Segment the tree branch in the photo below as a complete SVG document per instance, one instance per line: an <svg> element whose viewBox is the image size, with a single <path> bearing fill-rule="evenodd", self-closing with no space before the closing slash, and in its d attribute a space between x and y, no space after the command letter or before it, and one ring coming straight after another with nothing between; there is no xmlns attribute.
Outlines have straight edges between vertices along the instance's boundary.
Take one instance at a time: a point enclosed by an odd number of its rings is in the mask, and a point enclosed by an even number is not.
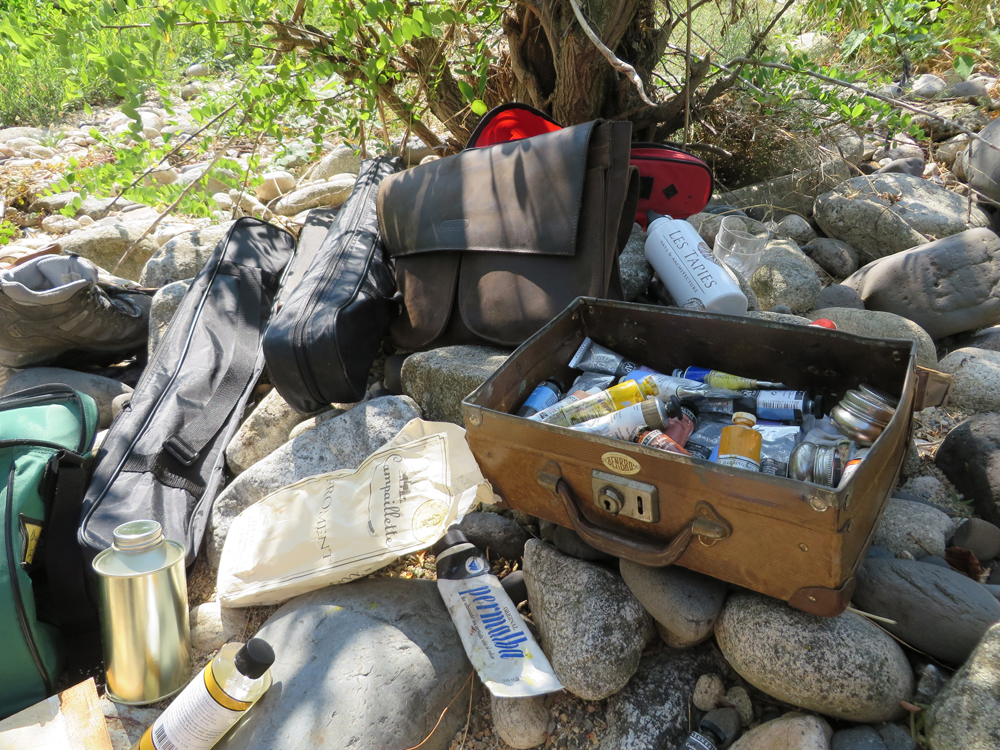
<svg viewBox="0 0 1000 750"><path fill-rule="evenodd" d="M631 119L634 129L641 129L671 119L683 111L685 104L686 92L692 91L700 84L707 74L710 68L710 61L707 57L692 64L690 77L684 84L680 92L668 101L657 106L632 110L621 115L618 119Z"/></svg>

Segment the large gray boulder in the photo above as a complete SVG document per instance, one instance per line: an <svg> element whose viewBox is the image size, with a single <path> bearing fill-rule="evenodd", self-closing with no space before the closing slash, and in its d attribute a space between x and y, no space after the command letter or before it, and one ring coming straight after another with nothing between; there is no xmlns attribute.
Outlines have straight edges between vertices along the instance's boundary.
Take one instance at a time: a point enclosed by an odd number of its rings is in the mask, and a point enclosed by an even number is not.
<svg viewBox="0 0 1000 750"><path fill-rule="evenodd" d="M926 504L895 497L888 500L885 511L876 528L873 543L895 554L908 553L916 558L928 555L944 555L947 539L953 529L953 524L949 516L936 508Z"/></svg>
<svg viewBox="0 0 1000 750"><path fill-rule="evenodd" d="M217 498L212 508L205 543L210 566L213 571L217 570L225 537L232 522L243 510L272 492L306 477L344 469L355 469L372 453L397 434L410 420L421 416L419 409L412 400L404 396L390 396L365 402L286 443L238 476Z"/></svg>
<svg viewBox="0 0 1000 750"><path fill-rule="evenodd" d="M332 177L343 174L358 174L361 167L362 157L356 153L353 147L346 145L341 145L336 147L313 166L308 169L302 179L311 180L328 180Z"/></svg>
<svg viewBox="0 0 1000 750"><path fill-rule="evenodd" d="M942 359L936 369L952 375L953 381L948 403L962 409L978 412L1000 412L1000 352L964 347L951 352Z"/></svg>
<svg viewBox="0 0 1000 750"><path fill-rule="evenodd" d="M793 313L805 313L813 309L822 289L821 282L806 260L798 258L791 253L770 253L753 272L750 282L763 310L769 310L778 305L785 305L791 309Z"/></svg>
<svg viewBox="0 0 1000 750"><path fill-rule="evenodd" d="M1000 143L1000 120L995 119L978 134L993 146L992 148L979 141L972 141L967 162L966 173L970 187L980 191L995 201L1000 201Z"/></svg>
<svg viewBox="0 0 1000 750"><path fill-rule="evenodd" d="M955 486L956 490L972 500L975 512L992 523L1000 526L1000 413L977 414L951 430L939 448L935 458L936 465Z"/></svg>
<svg viewBox="0 0 1000 750"><path fill-rule="evenodd" d="M1000 746L1000 625L992 627L983 638L968 660L945 687L932 704L926 720L927 736L932 750L993 750Z"/></svg>
<svg viewBox="0 0 1000 750"><path fill-rule="evenodd" d="M357 176L353 174L341 174L335 176L326 182L318 183L299 188L280 199L273 208L274 212L283 216L293 216L303 211L319 207L337 207L344 203L353 189Z"/></svg>
<svg viewBox="0 0 1000 750"><path fill-rule="evenodd" d="M159 248L152 235L143 236L146 228L130 224L115 223L110 225L93 225L60 238L60 244L65 254L75 254L88 259L118 276L142 283L140 276L145 264ZM139 241L129 257L121 267L115 270L117 264L132 245Z"/></svg>
<svg viewBox="0 0 1000 750"><path fill-rule="evenodd" d="M762 724L740 738L731 746L730 750L830 750L829 742L833 732L827 721L815 716L807 716L800 713L789 713L782 717Z"/></svg>
<svg viewBox="0 0 1000 750"><path fill-rule="evenodd" d="M185 233L172 238L156 251L146 264L139 280L142 285L148 287L162 287L177 281L194 278L208 259L218 243L230 228L233 221Z"/></svg>
<svg viewBox="0 0 1000 750"><path fill-rule="evenodd" d="M848 277L857 270L859 263L857 251L847 243L840 240L824 237L813 239L803 246L802 250L830 275L838 279Z"/></svg>
<svg viewBox="0 0 1000 750"><path fill-rule="evenodd" d="M94 399L98 408L98 429L104 429L110 426L112 419L112 402L116 397L133 393L132 388L116 380L85 372L55 367L32 367L12 373L0 391L0 396L6 396L29 387L54 384L62 384L88 395Z"/></svg>
<svg viewBox="0 0 1000 750"><path fill-rule="evenodd" d="M530 540L525 548L524 568L532 614L541 636L542 646L557 676L567 690L586 700L601 700L621 690L636 672L651 624L651 619L619 576L598 565L573 558L538 540Z"/></svg>
<svg viewBox="0 0 1000 750"><path fill-rule="evenodd" d="M415 746L431 735L421 750L444 750L466 718L462 710L448 710L436 730L434 725L452 700L459 706L468 705L475 680L468 680L472 670L456 631L433 581L377 578L329 587L291 600L273 614L256 635L272 645L276 658L271 670L273 685L241 722L215 746L216 750L273 750L277 748L334 747L355 750L404 750Z"/></svg>
<svg viewBox="0 0 1000 750"><path fill-rule="evenodd" d="M1000 237L988 228L977 228L958 233L924 245L871 262L846 279L843 284L857 290L867 309L890 312L912 320L923 328L935 339L1000 323Z"/></svg>
<svg viewBox="0 0 1000 750"><path fill-rule="evenodd" d="M236 476L264 458L287 441L291 430L310 416L294 411L281 396L277 389L272 389L254 409L250 415L241 425L227 447L225 453L227 466Z"/></svg>
<svg viewBox="0 0 1000 750"><path fill-rule="evenodd" d="M693 646L711 637L715 624L724 604L728 588L725 582L676 566L657 568L645 566L622 559L619 565L622 577L632 592L657 623L661 636L668 646L678 649Z"/></svg>
<svg viewBox="0 0 1000 750"><path fill-rule="evenodd" d="M1000 602L988 593L982 585L964 575L947 568L907 559L869 558L856 575L857 585L853 600L860 610L892 620L896 624L882 623L883 627L906 643L936 659L952 665L959 665L967 658L989 627L1000 620Z"/></svg>
<svg viewBox="0 0 1000 750"><path fill-rule="evenodd" d="M812 320L823 318L831 319L840 330L860 335L881 339L907 339L917 342L916 364L935 369L937 363L936 348L929 334L913 321L891 313L849 308L824 308L806 315Z"/></svg>
<svg viewBox="0 0 1000 750"><path fill-rule="evenodd" d="M476 345L459 345L413 354L406 358L401 369L402 390L419 405L427 420L452 422L463 426L460 402L480 385L501 366L509 355L509 351Z"/></svg>
<svg viewBox="0 0 1000 750"><path fill-rule="evenodd" d="M815 616L793 609L781 601L749 592L731 594L716 625L716 639L727 660L740 675L760 690L791 704L839 718L860 722L891 721L904 713L898 702L910 699L913 689L913 674L902 649L890 636L859 615L849 612L830 618Z"/></svg>
<svg viewBox="0 0 1000 750"><path fill-rule="evenodd" d="M989 226L989 218L977 207L969 208L967 199L938 185L911 175L891 173L863 176L849 179L816 199L814 211L816 221L828 236L846 241L858 251L862 264L972 228Z"/></svg>
<svg viewBox="0 0 1000 750"><path fill-rule="evenodd" d="M598 750L656 750L679 747L687 734L689 701L700 675L707 673L728 674L728 667L712 648L707 645L686 651L664 650L658 654L642 660L636 673L624 688L609 699L604 717L608 725Z"/></svg>

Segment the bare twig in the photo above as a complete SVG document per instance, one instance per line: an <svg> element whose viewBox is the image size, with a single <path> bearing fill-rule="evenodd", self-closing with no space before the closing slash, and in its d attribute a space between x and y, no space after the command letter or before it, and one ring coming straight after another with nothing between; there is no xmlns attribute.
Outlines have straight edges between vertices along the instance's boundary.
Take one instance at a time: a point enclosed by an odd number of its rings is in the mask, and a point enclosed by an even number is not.
<svg viewBox="0 0 1000 750"><path fill-rule="evenodd" d="M804 69L796 69L781 63L775 63L741 57L729 61L728 65L749 65L782 70L793 73L807 75L829 83L850 89L865 96L868 96L909 111L936 119L992 149L1000 151L1000 146L993 143L955 121L897 98L882 94L852 83L816 72Z"/></svg>
<svg viewBox="0 0 1000 750"><path fill-rule="evenodd" d="M691 52L692 30L692 15L691 0L687 0L686 35L685 62L685 81L691 80ZM691 86L685 85L684 90L685 103L683 141L685 145L689 142L690 138L691 90Z"/></svg>
<svg viewBox="0 0 1000 750"><path fill-rule="evenodd" d="M584 17L577 0L569 0L577 20L586 35L608 61L612 67L628 77L635 86L642 100L650 107L657 106L645 93L642 81L634 67L618 58L600 39L589 25Z"/></svg>

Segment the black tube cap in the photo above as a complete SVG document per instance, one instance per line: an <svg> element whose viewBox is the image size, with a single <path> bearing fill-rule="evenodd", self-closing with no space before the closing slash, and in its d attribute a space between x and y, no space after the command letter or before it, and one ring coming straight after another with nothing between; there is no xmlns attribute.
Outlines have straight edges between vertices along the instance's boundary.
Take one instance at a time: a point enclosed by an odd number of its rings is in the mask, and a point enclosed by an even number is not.
<svg viewBox="0 0 1000 750"><path fill-rule="evenodd" d="M271 646L261 638L253 638L238 651L235 657L235 666L240 673L251 679L259 679L275 661L275 655Z"/></svg>
<svg viewBox="0 0 1000 750"><path fill-rule="evenodd" d="M647 220L647 225L658 219L662 218L666 218L665 215L656 212L651 210L647 210L646 214Z"/></svg>
<svg viewBox="0 0 1000 750"><path fill-rule="evenodd" d="M442 538L431 547L432 551L435 556L439 555L445 550L451 547L459 544L468 543L468 539L460 529L458 525L452 525Z"/></svg>

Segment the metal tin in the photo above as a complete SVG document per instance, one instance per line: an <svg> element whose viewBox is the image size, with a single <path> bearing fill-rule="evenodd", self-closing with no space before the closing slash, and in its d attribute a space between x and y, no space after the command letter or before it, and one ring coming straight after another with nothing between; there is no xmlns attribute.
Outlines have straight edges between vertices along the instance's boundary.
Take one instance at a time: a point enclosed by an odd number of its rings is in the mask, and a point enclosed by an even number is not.
<svg viewBox="0 0 1000 750"><path fill-rule="evenodd" d="M858 390L848 390L845 396L831 412L830 416L838 431L861 445L870 446L879 436L891 420L898 402L882 392L867 385L861 385Z"/></svg>
<svg viewBox="0 0 1000 750"><path fill-rule="evenodd" d="M134 705L153 703L173 695L183 688L191 676L191 657L184 546L175 541L164 539L159 522L142 520L125 523L115 528L113 546L95 556L93 567L98 576L101 627L109 698L120 703Z"/></svg>
<svg viewBox="0 0 1000 750"><path fill-rule="evenodd" d="M843 470L849 459L851 451L851 441L845 437L830 443L817 443L805 441L797 445L790 455L788 476L793 479L810 482L829 487L836 487L839 483Z"/></svg>

